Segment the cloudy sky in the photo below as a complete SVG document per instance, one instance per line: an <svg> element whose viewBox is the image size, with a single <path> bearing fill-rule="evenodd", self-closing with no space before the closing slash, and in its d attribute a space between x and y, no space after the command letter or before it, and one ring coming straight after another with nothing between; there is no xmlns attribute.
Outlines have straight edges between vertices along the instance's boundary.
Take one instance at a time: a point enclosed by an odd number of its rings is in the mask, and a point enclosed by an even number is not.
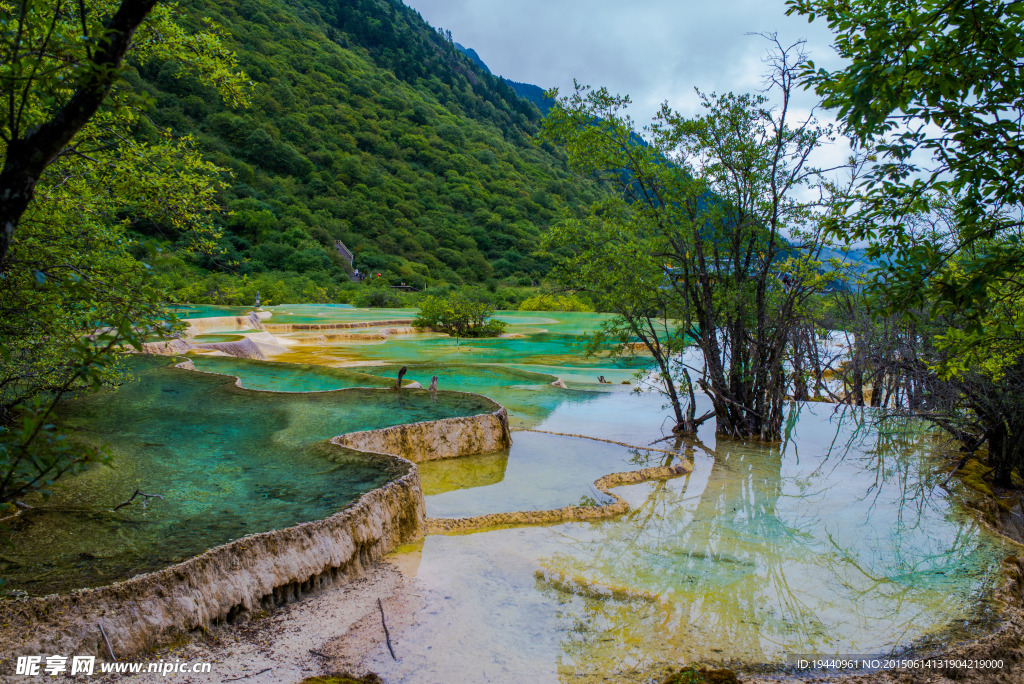
<svg viewBox="0 0 1024 684"><path fill-rule="evenodd" d="M785 0L635 0L631 3L609 0L405 0L406 4L418 10L431 25L452 31L454 41L475 49L492 72L513 80L570 92L574 78L587 85L605 86L614 92L629 94L636 105L630 110L635 119L645 123L664 100L685 113L697 113L694 86L709 92L748 92L760 89L767 41L747 33L775 32L787 43L806 38L808 53L820 65L835 65L828 29L820 19L809 25L805 18L785 16ZM802 94L801 105L812 106L813 99Z"/></svg>

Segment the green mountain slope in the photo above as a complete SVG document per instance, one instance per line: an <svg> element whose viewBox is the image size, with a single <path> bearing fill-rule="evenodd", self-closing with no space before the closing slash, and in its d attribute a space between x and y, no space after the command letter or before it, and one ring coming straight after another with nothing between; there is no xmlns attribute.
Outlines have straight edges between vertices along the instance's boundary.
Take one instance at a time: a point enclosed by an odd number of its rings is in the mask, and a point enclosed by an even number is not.
<svg viewBox="0 0 1024 684"><path fill-rule="evenodd" d="M545 116L555 101L545 96L545 89L532 84L521 83L502 78L505 83L520 97L536 105ZM463 46L455 41L454 46L475 64L489 74L490 70L474 49Z"/></svg>
<svg viewBox="0 0 1024 684"><path fill-rule="evenodd" d="M263 274L289 274L328 290L347 282L347 262L336 253L335 240L341 240L355 255L355 267L421 288L441 281L455 284L537 280L551 265L530 255L547 223L566 208L573 211L596 198L603 189L567 174L557 149L536 147L531 140L541 113L501 80L480 68L407 6L387 0L336 0L283 3L279 0L193 0L181 4L181 23L196 28L205 16L222 26L254 86L253 106L243 111L226 111L213 92L170 62L127 73L125 79L133 89L152 97L151 121L178 134L193 134L208 157L235 173L232 187L224 195L225 255L189 261L179 259L162 268L164 281L183 298L218 300L218 293L194 282L214 272L256 278ZM141 232L167 236L161 226L138 226ZM147 121L139 135L156 135Z"/></svg>

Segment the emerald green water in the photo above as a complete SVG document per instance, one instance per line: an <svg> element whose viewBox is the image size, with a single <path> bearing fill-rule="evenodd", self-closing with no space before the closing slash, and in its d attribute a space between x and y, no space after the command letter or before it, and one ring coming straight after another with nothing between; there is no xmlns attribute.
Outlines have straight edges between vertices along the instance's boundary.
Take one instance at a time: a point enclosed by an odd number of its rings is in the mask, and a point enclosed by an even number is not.
<svg viewBox="0 0 1024 684"><path fill-rule="evenodd" d="M257 390L287 392L318 392L357 387L373 387L384 388L393 386L396 377L389 378L362 372L362 368L347 369L303 364L285 364L230 357L216 357L197 355L192 357L196 370L234 376L240 379L244 388Z"/></svg>
<svg viewBox="0 0 1024 684"><path fill-rule="evenodd" d="M95 467L83 474L58 483L53 499L26 501L41 508L21 515L3 534L0 568L8 589L36 595L106 584L176 563L235 538L327 517L371 490L400 475L388 461L334 447L323 441L338 434L411 422L477 414L497 408L483 397L410 390L398 392L370 389L301 393L256 392L234 387L234 378L179 370L142 358L131 361L138 378L117 392L89 396L63 404L59 421L85 444L110 446L114 456L113 467ZM137 490L165 497L112 511Z"/></svg>
<svg viewBox="0 0 1024 684"><path fill-rule="evenodd" d="M404 379L417 381L427 388L433 375L439 376L438 389L483 394L510 410L511 424L516 427L534 427L562 406L564 411L579 404L592 404L609 392L622 391L620 387L593 386L586 389L561 389L550 386L553 376L500 365L472 365L417 364L408 366ZM320 391L352 387L391 387L401 366L394 365L336 368L303 363L280 363L198 355L192 357L197 370L238 376L245 388L281 391ZM624 396L624 403L608 409L614 412L637 404Z"/></svg>
<svg viewBox="0 0 1024 684"><path fill-rule="evenodd" d="M360 359L386 361L401 360L403 365L428 363L461 365L470 364L510 364L520 367L537 365L551 367L589 369L641 369L649 363L649 357L640 357L611 359L604 356L585 357L575 336L567 334L535 333L523 338L492 338L459 340L458 345L454 339L435 335L395 336L384 344L360 347L358 353ZM334 343L340 347L347 345L345 341ZM594 371L593 378L602 373Z"/></svg>
<svg viewBox="0 0 1024 684"><path fill-rule="evenodd" d="M179 319L200 318L228 316L237 316L244 315L253 310L253 306L243 307L237 306L201 305L168 305L169 311L175 314Z"/></svg>
<svg viewBox="0 0 1024 684"><path fill-rule="evenodd" d="M274 314L264 322L276 324L337 323L351 323L378 320L403 319L413 318L416 314L417 309L357 309L347 305L303 304L270 306L263 309Z"/></svg>

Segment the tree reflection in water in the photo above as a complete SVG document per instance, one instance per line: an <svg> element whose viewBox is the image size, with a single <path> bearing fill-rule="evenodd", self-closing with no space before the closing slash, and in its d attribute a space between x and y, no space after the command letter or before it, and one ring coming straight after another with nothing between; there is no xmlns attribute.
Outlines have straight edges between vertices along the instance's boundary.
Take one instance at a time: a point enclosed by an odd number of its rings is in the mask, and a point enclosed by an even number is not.
<svg viewBox="0 0 1024 684"><path fill-rule="evenodd" d="M785 653L880 653L911 645L914 641L950 639L985 617L984 591L990 587L1001 543L955 507L952 496L935 486L936 454L944 445L912 421L878 427L863 409L792 406L781 445L720 440L714 450L692 442L695 472L684 479L630 486L631 512L617 520L552 529L561 550L542 559L536 587L560 605L566 630L561 644L560 673L623 672L667 662L739 660L749 664L782 662Z"/></svg>

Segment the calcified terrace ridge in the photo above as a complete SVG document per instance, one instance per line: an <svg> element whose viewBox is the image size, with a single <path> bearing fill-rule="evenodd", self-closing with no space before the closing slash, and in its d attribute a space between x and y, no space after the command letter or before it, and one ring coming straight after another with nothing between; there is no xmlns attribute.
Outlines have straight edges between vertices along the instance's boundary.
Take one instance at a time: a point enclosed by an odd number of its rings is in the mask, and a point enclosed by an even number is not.
<svg viewBox="0 0 1024 684"><path fill-rule="evenodd" d="M387 340L390 335L416 333L417 329L410 326L414 319L397 319L377 321L330 323L297 323L271 324L262 322L271 316L271 312L252 312L247 315L189 319L181 337L163 341L144 343L142 349L143 353L161 355L181 355L189 352L210 353L266 361L267 352L280 352L285 350L284 343L371 340ZM198 342L192 339L211 331L244 331L242 339L222 342ZM275 337L273 333L301 332L312 331L324 333L300 340L284 340ZM373 332L355 333L333 332L340 330L364 329L381 328Z"/></svg>
<svg viewBox="0 0 1024 684"><path fill-rule="evenodd" d="M353 578L400 544L416 540L428 532L462 531L499 525L543 523L602 518L627 512L629 504L613 494L614 504L438 520L426 518L424 497L415 463L495 451L509 447L512 441L506 410L500 406L495 411L474 416L442 419L338 435L329 443L384 460L405 471L403 475L364 495L342 510L326 518L240 538L173 566L102 587L40 597L0 601L0 659L27 654L62 652L108 656L105 636L118 656L136 653L173 640L185 633L235 621L250 614L266 611ZM594 484L604 492L617 485L684 475L693 467L686 463L607 475ZM186 371L196 371L191 359L175 366Z"/></svg>

